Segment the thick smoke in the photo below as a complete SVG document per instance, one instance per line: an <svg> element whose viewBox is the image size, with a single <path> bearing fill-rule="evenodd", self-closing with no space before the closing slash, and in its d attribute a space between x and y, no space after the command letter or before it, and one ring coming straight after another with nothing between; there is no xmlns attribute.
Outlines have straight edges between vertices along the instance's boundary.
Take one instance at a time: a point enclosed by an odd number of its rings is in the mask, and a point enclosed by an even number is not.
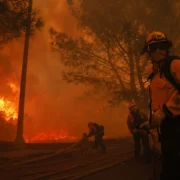
<svg viewBox="0 0 180 180"><path fill-rule="evenodd" d="M68 84L62 80L61 75L62 69L64 68L60 61L58 54L51 51L49 40L49 28L52 27L59 31L64 32L72 36L78 36L77 24L76 20L72 17L65 0L39 0L34 2L34 6L41 10L41 15L45 22L45 25L41 31L36 33L31 39L30 44L27 81L25 114L25 123L24 134L33 135L39 132L59 132L62 130L68 130L70 135L79 136L85 131L87 131L87 122L94 121L101 123L105 126L106 136L109 137L125 136L129 134L126 125L127 107L124 105L115 109L109 108L101 109L103 102L98 102L90 100L79 100L78 97L80 97L84 91L86 87ZM1 58L1 64L0 71L3 74L0 79L2 83L4 79L11 78L19 86L23 53L24 38L20 38L10 43L2 49ZM0 90L0 94L10 94L11 90L6 87Z"/></svg>

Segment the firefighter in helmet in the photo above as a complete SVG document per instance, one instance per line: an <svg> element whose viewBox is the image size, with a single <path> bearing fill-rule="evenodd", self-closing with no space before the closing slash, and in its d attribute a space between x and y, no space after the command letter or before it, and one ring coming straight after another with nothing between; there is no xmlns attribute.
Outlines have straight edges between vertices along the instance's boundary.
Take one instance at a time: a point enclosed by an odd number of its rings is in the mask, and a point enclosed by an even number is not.
<svg viewBox="0 0 180 180"><path fill-rule="evenodd" d="M150 78L149 93L151 100L150 106L153 112L151 117L150 122L146 122L141 125L141 128L145 128L150 129L154 128L159 127L160 131L161 152L162 156L162 165L161 180L174 179L180 179L180 117L180 85L179 87L180 79L180 58L176 56L170 56L170 50L172 46L172 43L167 37L164 33L158 31L154 31L147 35L144 47L142 53L147 53L151 59L152 65L156 67L157 71L154 71Z"/></svg>
<svg viewBox="0 0 180 180"><path fill-rule="evenodd" d="M93 147L93 149L97 149L100 145L100 147L103 153L106 153L106 148L103 141L104 131L104 126L100 125L96 123L90 122L89 124L88 122L89 134L87 136L88 138L92 136L96 137L95 138L95 141Z"/></svg>
<svg viewBox="0 0 180 180"><path fill-rule="evenodd" d="M135 157L138 161L140 154L141 146L141 142L143 147L145 158L146 158L146 162L149 163L151 162L151 151L149 146L149 142L148 131L144 129L140 129L140 125L144 122L148 121L147 115L142 111L138 108L137 108L136 104L132 103L130 103L128 107L130 112L127 119L127 125L129 129L132 134L134 142Z"/></svg>

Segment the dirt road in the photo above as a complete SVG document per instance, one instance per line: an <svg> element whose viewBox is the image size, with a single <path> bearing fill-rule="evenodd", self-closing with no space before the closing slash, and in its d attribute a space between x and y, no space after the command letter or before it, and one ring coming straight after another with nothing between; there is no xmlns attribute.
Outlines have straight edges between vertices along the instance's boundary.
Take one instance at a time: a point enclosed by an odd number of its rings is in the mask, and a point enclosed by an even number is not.
<svg viewBox="0 0 180 180"><path fill-rule="evenodd" d="M12 180L16 179L21 180L68 180L78 179L89 180L91 179L96 180L102 179L107 180L125 179L123 180L145 180L150 178L152 174L152 165L145 165L142 159L140 162L136 162L133 157L133 144L128 141L118 141L114 142L107 142L108 150L108 154L104 155L99 152L95 151L90 152L87 156L83 156L80 150L74 148L66 152L55 154L50 156L46 154L47 158L44 158L45 154L41 154L37 157L29 156L25 156L18 159L18 157L14 158L11 157L10 160L0 164L1 180ZM6 156L7 159L7 153Z"/></svg>

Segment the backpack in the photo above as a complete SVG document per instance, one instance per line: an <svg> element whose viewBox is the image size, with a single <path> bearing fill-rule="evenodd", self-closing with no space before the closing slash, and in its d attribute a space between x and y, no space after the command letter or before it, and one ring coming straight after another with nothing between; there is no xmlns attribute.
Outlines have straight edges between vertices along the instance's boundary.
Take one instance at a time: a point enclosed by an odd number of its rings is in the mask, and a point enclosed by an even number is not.
<svg viewBox="0 0 180 180"><path fill-rule="evenodd" d="M100 125L96 124L98 123L93 123L93 124L96 128L97 130L97 134L104 134L104 126Z"/></svg>
<svg viewBox="0 0 180 180"><path fill-rule="evenodd" d="M100 135L104 135L104 126L100 125L99 127L98 134Z"/></svg>
<svg viewBox="0 0 180 180"><path fill-rule="evenodd" d="M174 56L169 56L163 63L161 69L162 73L164 76L174 87L175 88L180 92L180 84L176 82L176 81L172 75L171 73L170 66L171 68L171 64L173 61L173 60L177 59L175 60L180 60L180 57Z"/></svg>
<svg viewBox="0 0 180 180"><path fill-rule="evenodd" d="M164 76L174 87L175 88L180 92L180 84L176 82L176 81L172 75L171 73L170 66L171 68L171 64L173 61L173 60L177 59L175 60L180 60L180 57L176 56L169 56L163 63L161 67L161 74L164 75ZM154 73L151 73L148 78L148 81L153 79L154 75Z"/></svg>

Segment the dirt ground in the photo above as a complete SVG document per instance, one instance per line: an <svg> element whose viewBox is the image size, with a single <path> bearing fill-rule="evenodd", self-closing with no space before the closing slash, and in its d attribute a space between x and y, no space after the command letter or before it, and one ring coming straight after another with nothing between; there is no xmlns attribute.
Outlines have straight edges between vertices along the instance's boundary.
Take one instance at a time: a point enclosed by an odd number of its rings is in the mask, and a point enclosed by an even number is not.
<svg viewBox="0 0 180 180"><path fill-rule="evenodd" d="M145 164L141 162L138 162L134 159L132 159L126 162L127 163L121 164L119 165L97 173L92 175L81 178L79 179L82 180L101 180L99 179L108 180L152 180L152 176L153 178L153 174L152 170L153 170L152 164L148 165ZM160 166L159 168L160 162L157 162L157 166L158 166L156 169L155 179L153 179L154 180L159 180L160 170Z"/></svg>
<svg viewBox="0 0 180 180"><path fill-rule="evenodd" d="M21 165L11 166L11 164L16 163L20 163L24 161L28 161L34 159L44 157L56 152L56 151L64 148L66 146L56 145L41 145L41 144L33 146L23 149L17 149L5 151L0 151L0 162L1 180L12 180L16 179L21 180L32 180L37 179L50 180L60 180L67 176L91 170L92 169L98 168L107 164L116 162L117 160L121 161L124 157L122 155L118 155L117 158L110 155L124 152L133 151L133 143L132 139L121 139L119 140L111 140L105 141L108 150L108 154L104 155L97 151L92 152L86 156L82 156L82 153L79 148L73 148L61 154L59 154L51 158L46 159L42 161L37 161L33 163ZM138 162L132 158L122 163L121 163L113 167L92 174L81 178L83 180L97 180L101 179L106 180L145 180L149 180L152 176L152 171L153 169L152 164L148 165L144 163L143 158ZM156 170L156 176L158 180L159 174L159 161ZM106 160L100 161L98 159L104 158L104 156ZM95 161L93 163L87 164L91 161ZM4 165L9 167L4 168ZM66 147L70 146L69 143ZM70 180L72 178L66 178Z"/></svg>

